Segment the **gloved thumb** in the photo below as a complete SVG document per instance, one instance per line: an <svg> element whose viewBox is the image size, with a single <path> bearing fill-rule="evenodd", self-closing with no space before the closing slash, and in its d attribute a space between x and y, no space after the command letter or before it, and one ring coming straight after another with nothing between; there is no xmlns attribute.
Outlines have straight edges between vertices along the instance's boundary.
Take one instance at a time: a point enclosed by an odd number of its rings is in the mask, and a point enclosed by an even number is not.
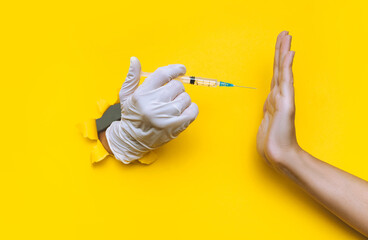
<svg viewBox="0 0 368 240"><path fill-rule="evenodd" d="M131 57L129 71L120 91L119 94L120 103L122 103L131 95L132 95L137 88L139 84L141 69L141 65L139 60L135 57Z"/></svg>

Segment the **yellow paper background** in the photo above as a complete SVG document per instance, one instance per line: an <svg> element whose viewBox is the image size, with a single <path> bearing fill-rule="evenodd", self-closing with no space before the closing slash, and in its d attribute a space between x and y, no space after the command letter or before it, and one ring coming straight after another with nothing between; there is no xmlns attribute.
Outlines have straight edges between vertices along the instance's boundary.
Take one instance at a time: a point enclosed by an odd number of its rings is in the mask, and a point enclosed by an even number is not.
<svg viewBox="0 0 368 240"><path fill-rule="evenodd" d="M296 122L298 139L302 147L317 157L368 180L366 151L367 121L368 54L367 1L191 1L18 1L10 3L1 3L0 14L1 25L0 54L2 129L0 179L0 239L362 239L362 237L312 200L295 185L269 168L259 157L255 147L256 133L261 119L263 102L268 94L271 79L275 39L280 30L289 30L293 37L292 49L296 51L294 66L297 112ZM143 71L154 71L157 67L174 63L186 64L188 75L216 78L241 85L256 86L257 90L213 88L186 86L186 90L200 109L199 117L180 137L158 150L159 160L150 166L140 164L124 165L110 157L97 165L91 167L89 156L94 142L83 139L76 127L77 123L87 119L99 117L96 102L100 99L114 100L128 69L130 55L141 59Z"/></svg>

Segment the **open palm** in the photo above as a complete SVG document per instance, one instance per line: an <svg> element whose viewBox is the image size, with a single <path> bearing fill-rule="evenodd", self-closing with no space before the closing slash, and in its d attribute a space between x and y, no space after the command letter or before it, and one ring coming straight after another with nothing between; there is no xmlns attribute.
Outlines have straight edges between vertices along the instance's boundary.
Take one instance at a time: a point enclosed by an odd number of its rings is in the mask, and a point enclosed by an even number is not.
<svg viewBox="0 0 368 240"><path fill-rule="evenodd" d="M295 117L294 91L293 82L292 64L295 52L290 51L291 41L291 37L285 30L278 35L276 44L275 53L273 75L271 86L271 90L264 105L264 116L258 131L257 138L257 150L267 162L274 166L278 165L279 161L282 161L284 155L298 147L296 138L294 121Z"/></svg>

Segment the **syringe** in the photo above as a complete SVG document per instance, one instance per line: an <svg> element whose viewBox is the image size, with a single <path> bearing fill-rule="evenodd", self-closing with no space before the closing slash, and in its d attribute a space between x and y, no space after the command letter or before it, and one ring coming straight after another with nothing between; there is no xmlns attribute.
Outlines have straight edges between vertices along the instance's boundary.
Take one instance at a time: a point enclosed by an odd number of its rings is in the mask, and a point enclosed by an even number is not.
<svg viewBox="0 0 368 240"><path fill-rule="evenodd" d="M242 86L236 85L230 83L219 81L218 81L215 79L206 78L191 76L180 76L174 79L186 84L197 85L202 86L215 87L219 86L222 87L239 87L253 89L257 89L253 87ZM143 77L147 77L153 73L145 72L141 72L141 76Z"/></svg>

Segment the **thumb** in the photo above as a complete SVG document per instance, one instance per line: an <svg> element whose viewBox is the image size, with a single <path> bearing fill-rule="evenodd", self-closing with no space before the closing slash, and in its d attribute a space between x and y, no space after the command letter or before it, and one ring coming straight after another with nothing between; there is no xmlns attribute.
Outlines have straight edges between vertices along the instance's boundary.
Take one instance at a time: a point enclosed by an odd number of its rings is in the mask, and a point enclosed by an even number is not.
<svg viewBox="0 0 368 240"><path fill-rule="evenodd" d="M139 61L136 57L131 57L129 71L120 91L119 94L120 103L124 102L130 95L132 95L137 88L139 83L141 70L141 65Z"/></svg>

